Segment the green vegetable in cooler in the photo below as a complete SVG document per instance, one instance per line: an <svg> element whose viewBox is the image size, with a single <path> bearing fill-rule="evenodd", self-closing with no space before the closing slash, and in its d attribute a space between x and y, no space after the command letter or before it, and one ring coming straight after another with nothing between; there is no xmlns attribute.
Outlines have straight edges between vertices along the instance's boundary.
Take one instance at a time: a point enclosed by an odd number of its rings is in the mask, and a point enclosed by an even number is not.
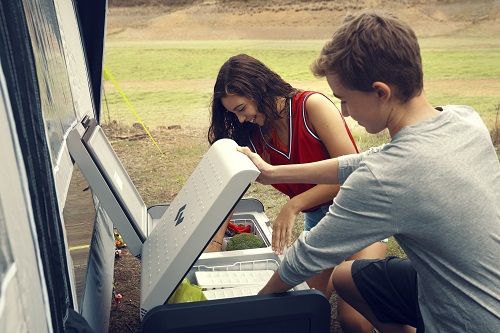
<svg viewBox="0 0 500 333"><path fill-rule="evenodd" d="M203 293L202 288L196 285L190 283L190 281L186 278L184 278L180 285L177 288L169 299L167 304L173 304L190 302L203 301L207 299Z"/></svg>
<svg viewBox="0 0 500 333"><path fill-rule="evenodd" d="M227 244L226 251L239 250L258 248L262 248L266 246L264 242L255 235L250 233L242 233L234 236L231 239Z"/></svg>

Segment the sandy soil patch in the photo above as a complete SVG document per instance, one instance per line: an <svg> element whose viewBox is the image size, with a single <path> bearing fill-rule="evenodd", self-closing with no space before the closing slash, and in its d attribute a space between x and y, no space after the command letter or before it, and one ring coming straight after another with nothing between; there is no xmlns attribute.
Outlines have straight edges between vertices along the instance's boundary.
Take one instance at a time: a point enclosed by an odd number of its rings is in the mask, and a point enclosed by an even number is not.
<svg viewBox="0 0 500 333"><path fill-rule="evenodd" d="M339 1L297 2L281 0L271 2L259 1L251 2L225 1L205 1L196 6L174 8L162 7L110 8L108 19L108 38L115 40L178 40L231 39L328 39L346 14L357 12L366 8L372 8L391 11L410 23L419 36L430 36L455 34L470 29L474 26L483 26L487 30L495 31L499 23L500 1L482 1L478 2L462 1L447 1L447 4L436 4L436 1L379 1L375 0L357 1Z"/></svg>

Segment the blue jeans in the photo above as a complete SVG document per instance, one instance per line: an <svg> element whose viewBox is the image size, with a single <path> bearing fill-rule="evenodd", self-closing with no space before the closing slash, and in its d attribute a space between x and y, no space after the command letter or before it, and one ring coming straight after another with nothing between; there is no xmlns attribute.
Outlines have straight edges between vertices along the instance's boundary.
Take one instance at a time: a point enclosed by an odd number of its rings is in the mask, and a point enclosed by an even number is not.
<svg viewBox="0 0 500 333"><path fill-rule="evenodd" d="M307 231L311 230L315 225L317 225L320 220L325 216L329 209L329 205L326 205L322 206L318 209L314 211L310 212L305 212L304 215L304 230Z"/></svg>

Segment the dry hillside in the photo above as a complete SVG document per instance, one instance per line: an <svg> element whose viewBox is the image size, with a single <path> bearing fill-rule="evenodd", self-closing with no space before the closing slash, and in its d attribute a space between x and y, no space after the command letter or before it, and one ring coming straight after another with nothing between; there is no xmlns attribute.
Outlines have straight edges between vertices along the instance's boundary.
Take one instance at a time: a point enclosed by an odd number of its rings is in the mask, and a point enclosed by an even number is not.
<svg viewBox="0 0 500 333"><path fill-rule="evenodd" d="M297 1L287 0L275 0L271 1L259 0L207 0L203 1L185 0L115 0L110 2L107 30L108 36L111 40L229 39L328 39L335 28L346 14L369 8L390 10L409 22L420 36L451 35L459 33L473 34L478 33L490 33L499 34L500 8L500 0L479 1L467 0L348 0L326 1L302 0ZM126 6L132 4L140 4L134 7Z"/></svg>

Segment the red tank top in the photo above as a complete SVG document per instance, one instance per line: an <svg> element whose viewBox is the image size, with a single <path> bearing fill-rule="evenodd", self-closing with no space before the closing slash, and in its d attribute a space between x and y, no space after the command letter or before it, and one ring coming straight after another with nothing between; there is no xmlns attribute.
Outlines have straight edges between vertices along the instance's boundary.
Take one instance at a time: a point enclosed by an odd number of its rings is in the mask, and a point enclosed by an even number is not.
<svg viewBox="0 0 500 333"><path fill-rule="evenodd" d="M276 132L272 132L270 142L266 141L261 131L259 126L255 126L250 138L250 148L257 153L267 162L273 165L298 164L313 162L331 158L328 151L318 136L313 131L308 121L305 104L308 97L317 92L305 91L294 96L291 101L289 109L289 142L283 143L280 141ZM315 184L272 184L276 189L292 198L312 188ZM313 211L324 205L331 204L332 200L303 211L306 212ZM345 127L355 149L358 150L348 127L344 120Z"/></svg>

